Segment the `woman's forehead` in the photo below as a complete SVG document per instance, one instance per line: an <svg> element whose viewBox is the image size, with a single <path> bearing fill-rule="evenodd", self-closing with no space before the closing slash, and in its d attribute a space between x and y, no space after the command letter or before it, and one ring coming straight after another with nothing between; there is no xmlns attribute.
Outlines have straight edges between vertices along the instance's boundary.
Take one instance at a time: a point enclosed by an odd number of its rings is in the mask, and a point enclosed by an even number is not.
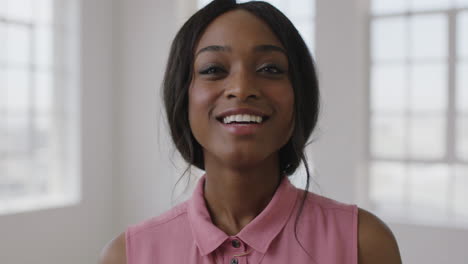
<svg viewBox="0 0 468 264"><path fill-rule="evenodd" d="M283 47L281 43L267 24L259 18L245 10L237 9L223 14L210 23L202 35L196 47L196 52L207 46L229 46L232 50L243 49L252 49L256 46L263 45L272 45L280 47Z"/></svg>

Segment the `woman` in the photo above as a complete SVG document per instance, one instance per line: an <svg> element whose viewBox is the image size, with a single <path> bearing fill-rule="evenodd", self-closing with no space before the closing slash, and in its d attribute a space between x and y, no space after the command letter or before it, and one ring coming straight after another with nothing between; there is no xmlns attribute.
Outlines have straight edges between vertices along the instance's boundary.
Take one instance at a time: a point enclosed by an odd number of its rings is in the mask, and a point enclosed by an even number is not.
<svg viewBox="0 0 468 264"><path fill-rule="evenodd" d="M191 199L161 215L129 228L115 239L103 250L101 263L109 264L184 263L276 263L365 264L369 263L392 264L401 263L397 244L390 230L375 216L353 205L347 205L296 188L287 180L303 160L309 178L304 148L316 124L319 106L319 91L312 59L302 38L288 19L274 7L264 2L252 2L241 4L226 0L215 0L190 18L178 33L172 45L164 81L164 100L173 140L178 150L189 164L194 165L206 172L199 181Z"/></svg>

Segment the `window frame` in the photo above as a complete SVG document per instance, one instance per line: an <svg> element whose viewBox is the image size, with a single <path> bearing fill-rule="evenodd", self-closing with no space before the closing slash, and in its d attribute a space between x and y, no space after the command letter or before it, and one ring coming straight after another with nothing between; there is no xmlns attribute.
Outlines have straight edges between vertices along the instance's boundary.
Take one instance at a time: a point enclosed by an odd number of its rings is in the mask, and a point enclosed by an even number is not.
<svg viewBox="0 0 468 264"><path fill-rule="evenodd" d="M80 73L79 47L80 33L79 29L80 5L78 0L61 1L51 0L52 8L52 21L39 21L32 15L30 22L8 17L8 13L0 14L0 22L5 30L9 25L16 24L28 27L29 43L29 49L28 60L19 68L28 75L28 81L27 88L28 92L27 109L27 133L31 142L35 141L34 130L40 118L45 118L50 120L49 128L54 136L49 142L53 151L53 155L46 155L47 163L51 168L45 175L43 182L47 191L41 192L33 192L27 191L23 194L6 194L4 199L0 200L0 215L39 210L53 207L68 206L76 204L81 200L80 135ZM45 74L50 77L51 93L50 109L44 113L40 113L37 104L37 74ZM50 30L51 34L50 41L51 45L50 63L39 65L35 48L39 37L38 30ZM32 177L36 177L30 172L34 172L33 163L38 162L38 158L31 158L31 156L23 153L28 167L28 173ZM18 68L5 58L5 62L1 62L0 69L6 75L10 68ZM0 153L0 159L8 161L8 147ZM4 106L0 110L0 114L8 115L8 107L6 100ZM23 188L29 188L29 176L22 183ZM34 2L30 0L31 10L37 7ZM33 145L29 144L29 154L33 151ZM58 171L53 174L50 171Z"/></svg>
<svg viewBox="0 0 468 264"><path fill-rule="evenodd" d="M450 8L416 11L395 12L383 14L374 14L371 10L367 19L366 38L367 47L366 60L366 101L365 113L366 117L365 142L365 149L366 161L365 172L366 176L362 187L367 195L361 197L365 205L378 213L391 222L407 224L418 224L440 226L457 226L468 229L468 221L452 218L455 201L453 193L456 175L454 171L456 166L468 166L468 161L457 157L456 143L457 139L457 117L462 114L457 112L456 106L457 73L457 64L462 58L457 56L457 18L460 13L467 12L468 8L452 7ZM372 108L372 96L373 90L372 81L374 65L383 65L373 60L372 29L374 20L399 17L408 20L415 17L442 13L447 20L448 34L447 44L448 54L444 60L446 64L447 76L445 88L447 92L447 104L444 117L446 122L444 143L445 149L445 155L439 159L417 159L405 157L393 158L386 158L373 155L372 150L372 120L375 112ZM412 207L409 202L409 181L411 177L407 171L403 176L405 181L403 199L403 206L394 211L388 211L372 201L371 194L371 166L377 162L397 162L404 165L419 164L443 164L448 165L450 172L448 186L446 210L447 214L439 219L425 219L412 216L409 212ZM405 109L401 117L405 119L406 131L412 119L411 110ZM414 60L406 54L405 61L397 64L409 69ZM406 32L409 32L409 24L405 24ZM405 141L410 133L405 132ZM409 81L405 79L405 83L409 86Z"/></svg>

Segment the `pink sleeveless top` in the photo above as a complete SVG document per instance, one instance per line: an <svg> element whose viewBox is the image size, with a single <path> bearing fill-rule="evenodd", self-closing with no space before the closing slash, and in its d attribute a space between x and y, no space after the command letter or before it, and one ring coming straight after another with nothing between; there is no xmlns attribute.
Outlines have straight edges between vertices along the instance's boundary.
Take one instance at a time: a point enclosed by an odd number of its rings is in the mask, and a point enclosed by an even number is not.
<svg viewBox="0 0 468 264"><path fill-rule="evenodd" d="M235 236L229 236L215 226L211 221L210 216L204 201L203 190L205 178L201 177L191 199L174 207L169 211L159 216L130 227L126 230L126 244L127 264L160 264L164 263L185 264L212 264L216 263L229 264L255 264L259 263L272 264L283 264L287 263L296 264L306 263L327 264L357 264L357 230L358 210L355 205L346 205L310 192L305 202L302 213L297 224L297 238L295 234L295 222L303 192L292 185L286 176L281 183L267 207Z"/></svg>

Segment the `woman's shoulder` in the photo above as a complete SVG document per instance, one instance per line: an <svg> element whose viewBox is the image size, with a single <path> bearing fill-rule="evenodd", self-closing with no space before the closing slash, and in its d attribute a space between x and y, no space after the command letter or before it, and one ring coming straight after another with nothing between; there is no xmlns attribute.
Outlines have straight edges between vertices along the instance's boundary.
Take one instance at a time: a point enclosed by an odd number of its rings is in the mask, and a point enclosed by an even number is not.
<svg viewBox="0 0 468 264"><path fill-rule="evenodd" d="M309 209L307 215L308 220L313 219L320 218L328 224L333 223L346 227L344 232L353 233L352 236L356 238L357 242L353 247L357 247L359 264L375 263L390 264L397 264L401 263L401 257L396 239L391 230L380 218L370 212L358 207L357 205L343 203L309 191L306 205Z"/></svg>
<svg viewBox="0 0 468 264"><path fill-rule="evenodd" d="M358 216L358 205L345 203L335 200L313 192L308 192L304 203L302 203L302 198L304 194L302 189L296 201L296 215L299 215L297 223L302 233L302 239L311 243L320 244L320 241L324 240L332 241L336 245L340 244L344 247L352 249L357 248ZM351 250L349 254L355 254ZM309 234L315 234L313 237ZM333 232L328 231L333 230Z"/></svg>
<svg viewBox="0 0 468 264"><path fill-rule="evenodd" d="M363 209L359 208L358 219L358 254L359 264L375 263L390 264L397 264L401 263L401 257L396 239L391 230L383 221L373 214Z"/></svg>
<svg viewBox="0 0 468 264"><path fill-rule="evenodd" d="M354 204L344 203L322 195L312 192L308 192L306 201L304 205L305 209L303 213L305 216L305 223L316 223L318 228L324 228L317 223L322 223L328 225L332 224L343 227L341 230L347 235L351 235L356 238L357 242L354 246L358 247L359 263L374 263L372 260L378 263L401 263L401 260L396 239L391 230L380 218L370 212L363 209ZM376 261L378 256L384 256L391 262L386 262Z"/></svg>
<svg viewBox="0 0 468 264"><path fill-rule="evenodd" d="M154 231L162 228L166 230L167 225L175 224L180 226L180 221L176 221L186 216L187 210L187 201L182 203L175 206L169 210L159 215L145 220L139 223L132 225L127 228L127 236L133 237L141 233L145 233L150 230Z"/></svg>
<svg viewBox="0 0 468 264"><path fill-rule="evenodd" d="M101 253L100 258L99 264L125 264L127 263L126 258L126 242L125 231L118 236L109 242L104 248Z"/></svg>
<svg viewBox="0 0 468 264"><path fill-rule="evenodd" d="M353 217L357 218L358 213L358 209L357 205L353 204L344 203L322 195L312 192L308 192L307 194L305 206L308 206L311 211L311 213L316 214L318 210L328 214L328 213L332 212L339 213L343 213Z"/></svg>

